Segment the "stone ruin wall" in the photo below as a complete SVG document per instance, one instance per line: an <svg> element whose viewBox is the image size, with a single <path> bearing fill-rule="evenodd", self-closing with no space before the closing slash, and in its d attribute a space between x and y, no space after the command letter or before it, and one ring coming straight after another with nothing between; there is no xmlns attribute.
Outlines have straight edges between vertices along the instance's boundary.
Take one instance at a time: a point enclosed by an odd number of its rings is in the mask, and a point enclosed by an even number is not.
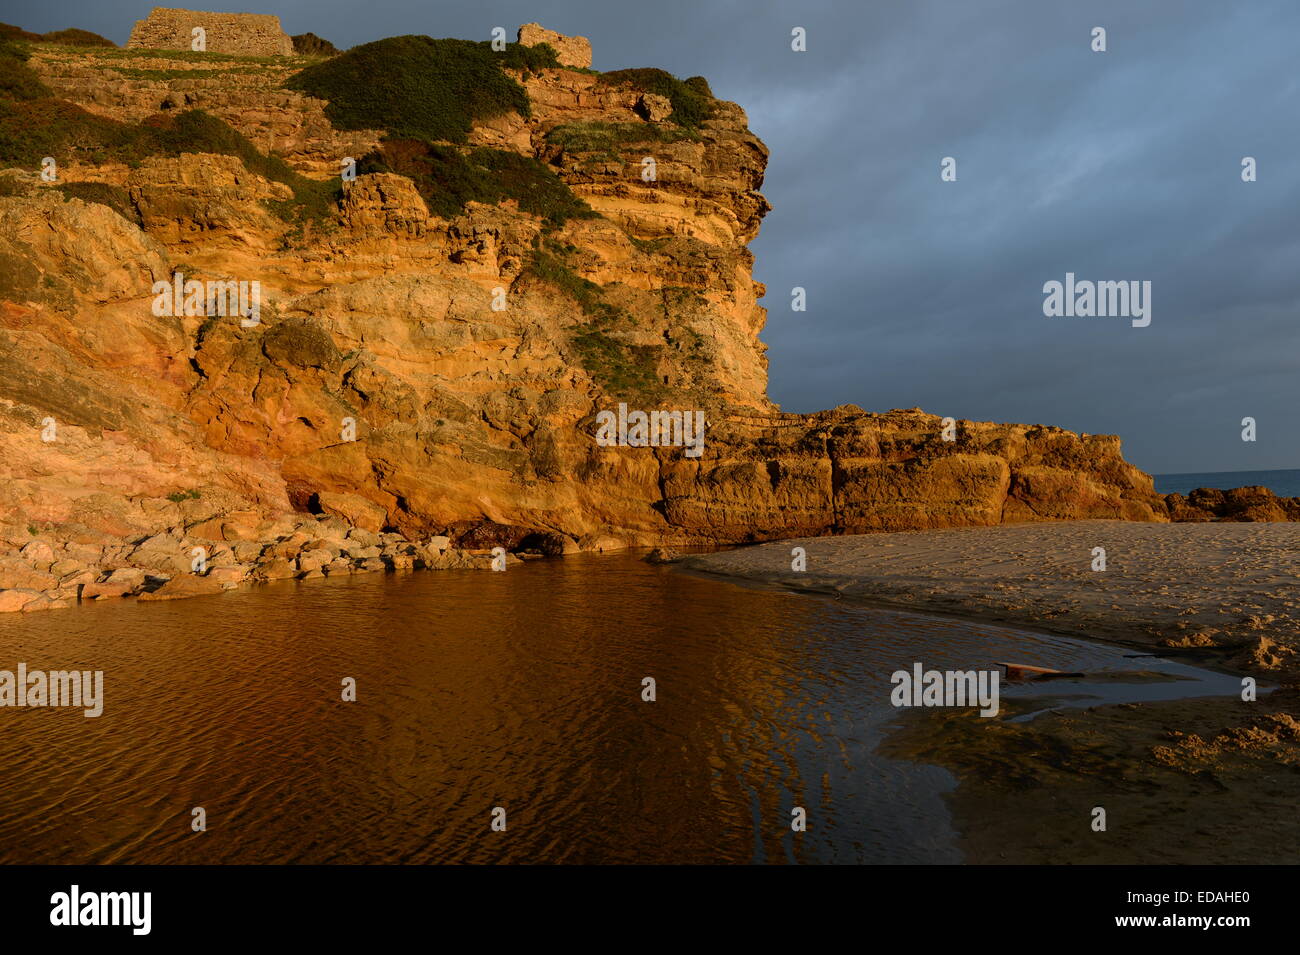
<svg viewBox="0 0 1300 955"><path fill-rule="evenodd" d="M206 31L206 52L251 56L285 56L294 54L292 40L283 30L277 15L203 12L175 8L154 8L146 19L137 21L127 44L128 48L190 50L193 27L201 27Z"/></svg>
<svg viewBox="0 0 1300 955"><path fill-rule="evenodd" d="M586 37L577 36L571 37L546 29L535 22L520 27L518 33L518 42L525 46L533 46L545 43L550 45L556 50L558 62L566 67L590 68L592 61L592 50L590 42Z"/></svg>
<svg viewBox="0 0 1300 955"><path fill-rule="evenodd" d="M264 14L224 13L155 7L146 19L136 21L126 48L143 49L192 50L193 28L201 27L205 30L206 52L251 56L288 56L294 53L292 40L284 31L277 16ZM521 44L531 46L546 43L554 47L561 65L589 69L592 61L591 44L587 38L579 36L570 37L531 23L519 27L518 39Z"/></svg>

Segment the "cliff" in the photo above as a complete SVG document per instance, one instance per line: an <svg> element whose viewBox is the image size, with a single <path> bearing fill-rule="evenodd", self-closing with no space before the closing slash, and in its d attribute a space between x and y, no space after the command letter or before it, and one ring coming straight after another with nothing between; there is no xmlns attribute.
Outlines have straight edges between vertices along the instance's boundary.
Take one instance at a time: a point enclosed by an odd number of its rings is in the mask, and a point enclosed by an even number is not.
<svg viewBox="0 0 1300 955"><path fill-rule="evenodd" d="M765 314L748 247L769 207L760 192L768 153L737 104L715 99L702 77L682 81L654 69L594 73L587 45L531 25L504 52L461 41L400 37L331 58L206 56L202 53L31 45L25 66L39 87L3 106L0 132L10 135L0 183L0 514L0 542L13 552L37 539L57 550L76 538L93 579L161 533L163 550L254 541L236 563L250 575L283 540L332 515L332 561L356 562L344 544L349 527L385 537L391 558L402 541L554 551L634 545L738 542L788 536L1084 518L1170 519L1149 478L1123 460L1118 439L1039 426L944 420L916 409L874 414L849 406L813 415L784 414L766 398ZM702 453L677 446L607 446L599 413L630 408L704 413ZM258 320L205 306L158 315L156 287L257 282ZM57 182L38 177L43 155L57 158Z"/></svg>

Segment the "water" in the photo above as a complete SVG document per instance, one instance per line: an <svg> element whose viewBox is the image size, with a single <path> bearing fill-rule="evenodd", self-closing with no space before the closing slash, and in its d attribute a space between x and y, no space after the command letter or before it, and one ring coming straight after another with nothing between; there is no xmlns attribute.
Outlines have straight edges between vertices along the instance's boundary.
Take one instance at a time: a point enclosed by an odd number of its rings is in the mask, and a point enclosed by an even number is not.
<svg viewBox="0 0 1300 955"><path fill-rule="evenodd" d="M109 602L49 613L0 617L0 669L102 669L106 701L102 717L86 720L79 710L0 708L0 863L133 862L960 862L942 796L955 782L944 769L884 759L873 751L900 712L888 705L890 673L920 660L928 669L983 667L1003 659L1069 669L1134 668L1117 650L1039 634L896 612L704 579L622 557L584 556L525 564L501 574L459 571L276 583L219 597L164 603ZM1130 699L1155 691L1205 696L1210 685L1180 680L1129 687ZM795 837L788 828L795 804L808 809L810 831ZM1139 665L1200 680L1204 673L1144 659ZM209 831L191 833L191 808L205 808ZM342 678L357 679L357 702L340 701ZM658 702L640 700L644 676L657 679ZM490 831L491 810L506 808L507 832Z"/></svg>
<svg viewBox="0 0 1300 955"><path fill-rule="evenodd" d="M1269 488L1276 496L1285 497L1300 496L1300 468L1256 471L1218 472L1153 475L1155 488L1159 494L1178 493L1185 495L1198 487L1227 490L1240 487L1259 485Z"/></svg>

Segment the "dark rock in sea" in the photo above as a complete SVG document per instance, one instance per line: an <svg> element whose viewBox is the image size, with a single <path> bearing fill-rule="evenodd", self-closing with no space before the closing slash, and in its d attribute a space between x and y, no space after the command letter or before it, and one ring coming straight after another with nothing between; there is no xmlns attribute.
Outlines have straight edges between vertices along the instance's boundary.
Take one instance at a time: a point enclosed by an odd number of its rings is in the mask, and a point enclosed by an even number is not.
<svg viewBox="0 0 1300 955"><path fill-rule="evenodd" d="M677 562L683 559L682 555L670 549L660 547L656 547L642 559L646 562L653 564L669 564Z"/></svg>
<svg viewBox="0 0 1300 955"><path fill-rule="evenodd" d="M1199 487L1185 497L1176 493L1166 494L1164 498L1171 520L1181 522L1227 521L1240 522L1279 522L1300 521L1300 497L1279 498L1268 488L1256 485L1226 490Z"/></svg>

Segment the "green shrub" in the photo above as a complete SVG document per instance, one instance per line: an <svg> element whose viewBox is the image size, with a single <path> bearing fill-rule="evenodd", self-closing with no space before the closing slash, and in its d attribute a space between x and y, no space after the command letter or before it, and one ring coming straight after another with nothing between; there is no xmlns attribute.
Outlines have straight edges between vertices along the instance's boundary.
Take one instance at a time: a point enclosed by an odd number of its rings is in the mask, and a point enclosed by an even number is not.
<svg viewBox="0 0 1300 955"><path fill-rule="evenodd" d="M57 44L79 46L109 47L116 48L116 44L104 37L93 32L74 28L45 33L41 37L43 41Z"/></svg>
<svg viewBox="0 0 1300 955"><path fill-rule="evenodd" d="M702 76L692 76L683 81L683 84L698 95L711 100L714 98L711 88L706 78Z"/></svg>
<svg viewBox="0 0 1300 955"><path fill-rule="evenodd" d="M597 284L578 275L564 261L565 250L552 242L547 242L543 248L535 249L526 270L529 275L558 289L576 301L584 314L599 324L611 326L629 318L625 310L604 301L603 289Z"/></svg>
<svg viewBox="0 0 1300 955"><path fill-rule="evenodd" d="M570 340L584 368L608 394L653 396L661 391L662 387L654 369L660 349L654 346L631 345L618 337L619 330L631 328L633 318L627 311L606 301L604 288L576 274L564 260L573 247L562 246L552 240L535 249L525 272L529 279L546 283L576 301L582 312L590 321L573 333Z"/></svg>
<svg viewBox="0 0 1300 955"><path fill-rule="evenodd" d="M46 97L42 98L12 100L0 99L0 163L36 168L44 156L61 157L75 151L91 162L99 163L115 156L127 157L136 154L135 141L144 135L138 128L92 114L70 102Z"/></svg>
<svg viewBox="0 0 1300 955"><path fill-rule="evenodd" d="M496 58L500 66L511 69L515 69L530 73L540 73L542 69L560 67L556 51L548 44L539 44L531 47L516 43L508 43L505 50L501 52L491 51ZM487 45L490 51L490 42Z"/></svg>
<svg viewBox="0 0 1300 955"><path fill-rule="evenodd" d="M315 56L334 56L340 53L337 47L329 41L317 36L313 33L309 32L291 37L295 53L300 55Z"/></svg>
<svg viewBox="0 0 1300 955"><path fill-rule="evenodd" d="M378 151L363 157L357 167L358 173L393 172L410 178L433 213L448 218L460 214L468 201L496 204L508 199L516 199L521 210L544 219L550 226L558 226L572 218L592 218L598 215L543 163L516 153L489 148L464 149L453 146L432 144L416 140L385 140Z"/></svg>
<svg viewBox="0 0 1300 955"><path fill-rule="evenodd" d="M688 81L681 81L664 70L653 68L638 68L601 73L597 82L610 85L628 84L643 92L654 93L668 98L674 109L669 119L683 127L694 129L711 116L713 111L713 99L706 80L702 77L693 77Z"/></svg>
<svg viewBox="0 0 1300 955"><path fill-rule="evenodd" d="M295 195L292 201L271 201L267 206L284 221L302 221L327 217L341 192L341 180L337 178L325 181L313 180L298 173L283 160L278 157L261 153L247 138L220 119L200 110L187 110L172 117L156 116L146 121L146 125L153 123L153 151L173 156L183 152L204 152L238 156L248 170L289 186Z"/></svg>
<svg viewBox="0 0 1300 955"><path fill-rule="evenodd" d="M648 255L654 255L659 253L667 246L670 241L668 237L663 237L652 239L641 239L628 233L628 237L632 244L641 252Z"/></svg>
<svg viewBox="0 0 1300 955"><path fill-rule="evenodd" d="M284 221L301 223L328 219L333 213L342 193L342 183L339 177L323 181L314 180L294 173L294 178L287 183L293 190L293 200L269 200L267 204L271 211Z"/></svg>
<svg viewBox="0 0 1300 955"><path fill-rule="evenodd" d="M80 199L86 202L102 204L112 209L127 220L140 224L138 213L130 200L126 190L120 186L97 182L62 183L58 188L66 195Z"/></svg>
<svg viewBox="0 0 1300 955"><path fill-rule="evenodd" d="M14 41L14 37L6 35L0 38L0 99L21 100L31 100L50 96L51 92L27 64L28 52L22 44Z"/></svg>
<svg viewBox="0 0 1300 955"><path fill-rule="evenodd" d="M653 347L630 345L613 337L598 329L587 328L572 337L572 343L584 368L607 394L623 396L654 396L663 389L654 369L657 349Z"/></svg>
<svg viewBox="0 0 1300 955"><path fill-rule="evenodd" d="M0 102L0 162L35 167L45 155L59 157L75 151L91 162L119 161L135 165L150 155L176 156L183 152L236 155L250 171L289 186L295 194L292 202L270 203L272 211L289 221L327 216L342 187L339 179L321 182L304 177L279 158L261 153L248 139L220 119L197 109L174 114L157 114L138 124L125 124L90 113L72 103L54 98L20 102Z"/></svg>
<svg viewBox="0 0 1300 955"><path fill-rule="evenodd" d="M213 153L238 156L248 170L272 180L290 185L300 176L284 161L278 157L261 153L248 139L224 121L201 110L194 109L180 112L172 116L159 114L149 118L143 124L148 131L150 151L177 156L180 152L201 153Z"/></svg>
<svg viewBox="0 0 1300 955"><path fill-rule="evenodd" d="M308 67L289 79L288 87L329 101L325 115L340 129L384 129L397 138L465 142L474 121L514 111L526 116L530 114L526 91L501 69L504 54L495 54L488 43L407 35L366 43L329 60ZM508 52L510 56L525 57L529 54Z"/></svg>
<svg viewBox="0 0 1300 955"><path fill-rule="evenodd" d="M31 42L39 42L43 39L41 35L28 31L16 26L4 23L0 23L0 42L8 40L17 40Z"/></svg>

